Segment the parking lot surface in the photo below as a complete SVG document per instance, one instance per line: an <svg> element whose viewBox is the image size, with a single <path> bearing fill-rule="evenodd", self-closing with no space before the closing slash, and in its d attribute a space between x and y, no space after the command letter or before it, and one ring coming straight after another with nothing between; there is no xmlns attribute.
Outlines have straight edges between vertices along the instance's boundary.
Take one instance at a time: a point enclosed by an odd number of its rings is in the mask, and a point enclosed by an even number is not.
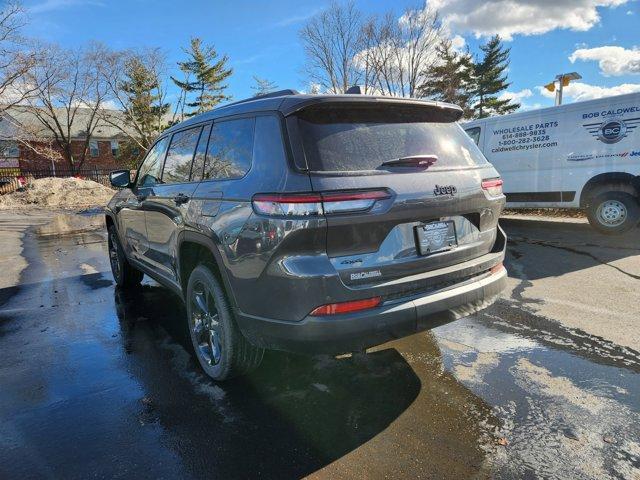
<svg viewBox="0 0 640 480"><path fill-rule="evenodd" d="M111 278L100 214L25 213L0 213L0 419L0 478L296 478L307 476L314 478L640 478L640 230L621 237L602 237L582 222L509 218L502 223L510 239L507 255L510 287L496 304L479 314L347 358L308 357L269 351L261 368L249 376L219 385L202 375L190 353L184 308L170 292L147 278L138 293L116 291Z"/></svg>

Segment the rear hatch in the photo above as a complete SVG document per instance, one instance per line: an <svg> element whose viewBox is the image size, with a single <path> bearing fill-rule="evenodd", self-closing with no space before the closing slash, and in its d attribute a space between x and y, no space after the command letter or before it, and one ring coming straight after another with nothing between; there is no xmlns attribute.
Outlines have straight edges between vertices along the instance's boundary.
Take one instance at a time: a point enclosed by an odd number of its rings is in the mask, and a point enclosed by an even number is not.
<svg viewBox="0 0 640 480"><path fill-rule="evenodd" d="M323 192L327 227L327 254L345 284L352 286L376 284L457 264L489 253L495 243L497 220L505 198L499 192L482 187L483 182L499 176L476 146L455 121L459 114L455 107L447 110L433 104L361 102L328 102L309 106L289 117L288 124L300 143L293 151L302 152L314 192Z"/></svg>

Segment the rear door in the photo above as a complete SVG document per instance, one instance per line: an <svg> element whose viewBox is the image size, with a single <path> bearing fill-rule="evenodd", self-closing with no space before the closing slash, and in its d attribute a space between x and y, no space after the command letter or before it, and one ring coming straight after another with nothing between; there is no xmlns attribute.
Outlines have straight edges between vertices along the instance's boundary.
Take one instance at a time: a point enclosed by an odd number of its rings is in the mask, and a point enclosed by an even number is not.
<svg viewBox="0 0 640 480"><path fill-rule="evenodd" d="M169 145L160 182L154 185L144 203L148 243L147 259L158 272L173 280L177 280L177 237L179 232L189 221L189 211L191 198L201 178L199 167L203 165L210 125L199 125L174 133Z"/></svg>
<svg viewBox="0 0 640 480"><path fill-rule="evenodd" d="M314 191L331 193L347 191L366 192L388 192L388 198L379 198L368 211L330 213L325 202L327 221L327 253L347 284L370 283L444 267L489 253L495 240L497 220L504 197L490 198L481 186L483 180L496 177L497 173L486 161L473 142L455 122L437 122L438 116L422 107L330 104L312 107L300 112L290 121L301 142Z"/></svg>

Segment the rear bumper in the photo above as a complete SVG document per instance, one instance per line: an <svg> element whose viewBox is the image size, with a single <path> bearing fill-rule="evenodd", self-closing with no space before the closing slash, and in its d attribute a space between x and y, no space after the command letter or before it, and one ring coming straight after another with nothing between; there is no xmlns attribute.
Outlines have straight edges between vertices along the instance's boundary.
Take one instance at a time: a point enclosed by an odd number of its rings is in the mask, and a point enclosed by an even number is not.
<svg viewBox="0 0 640 480"><path fill-rule="evenodd" d="M236 313L240 329L250 342L266 348L306 353L341 353L360 350L450 322L456 319L476 312L492 303L506 286L507 276L506 268L492 274L487 272L471 279L444 289L422 295L401 299L393 303L387 302L375 309L349 314L319 317L309 315L299 322L286 322L244 314L240 311Z"/></svg>

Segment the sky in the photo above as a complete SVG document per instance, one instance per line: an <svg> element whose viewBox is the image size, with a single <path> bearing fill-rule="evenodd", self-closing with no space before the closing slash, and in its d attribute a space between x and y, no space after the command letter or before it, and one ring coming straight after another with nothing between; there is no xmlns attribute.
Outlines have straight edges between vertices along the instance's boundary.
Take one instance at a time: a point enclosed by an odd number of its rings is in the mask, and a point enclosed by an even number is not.
<svg viewBox="0 0 640 480"><path fill-rule="evenodd" d="M228 92L235 100L253 95L254 75L274 81L280 88L309 89L309 81L304 72L305 57L297 34L304 23L330 3L324 0L294 0L250 1L192 0L188 2L153 0L23 0L29 15L29 23L25 33L29 36L71 47L79 47L90 41L99 41L113 48L161 47L172 67L185 56L182 51L192 36L198 36L227 56L234 72L228 81ZM499 33L511 51L509 74L510 87L505 95L517 99L525 110L553 105L553 95L541 87L560 73L576 71L584 77L565 89L565 103L640 90L640 0L432 0L405 3L397 0L356 1L357 7L366 15L391 11L399 17L404 8L431 8L438 11L449 36L475 53L491 34Z"/></svg>

